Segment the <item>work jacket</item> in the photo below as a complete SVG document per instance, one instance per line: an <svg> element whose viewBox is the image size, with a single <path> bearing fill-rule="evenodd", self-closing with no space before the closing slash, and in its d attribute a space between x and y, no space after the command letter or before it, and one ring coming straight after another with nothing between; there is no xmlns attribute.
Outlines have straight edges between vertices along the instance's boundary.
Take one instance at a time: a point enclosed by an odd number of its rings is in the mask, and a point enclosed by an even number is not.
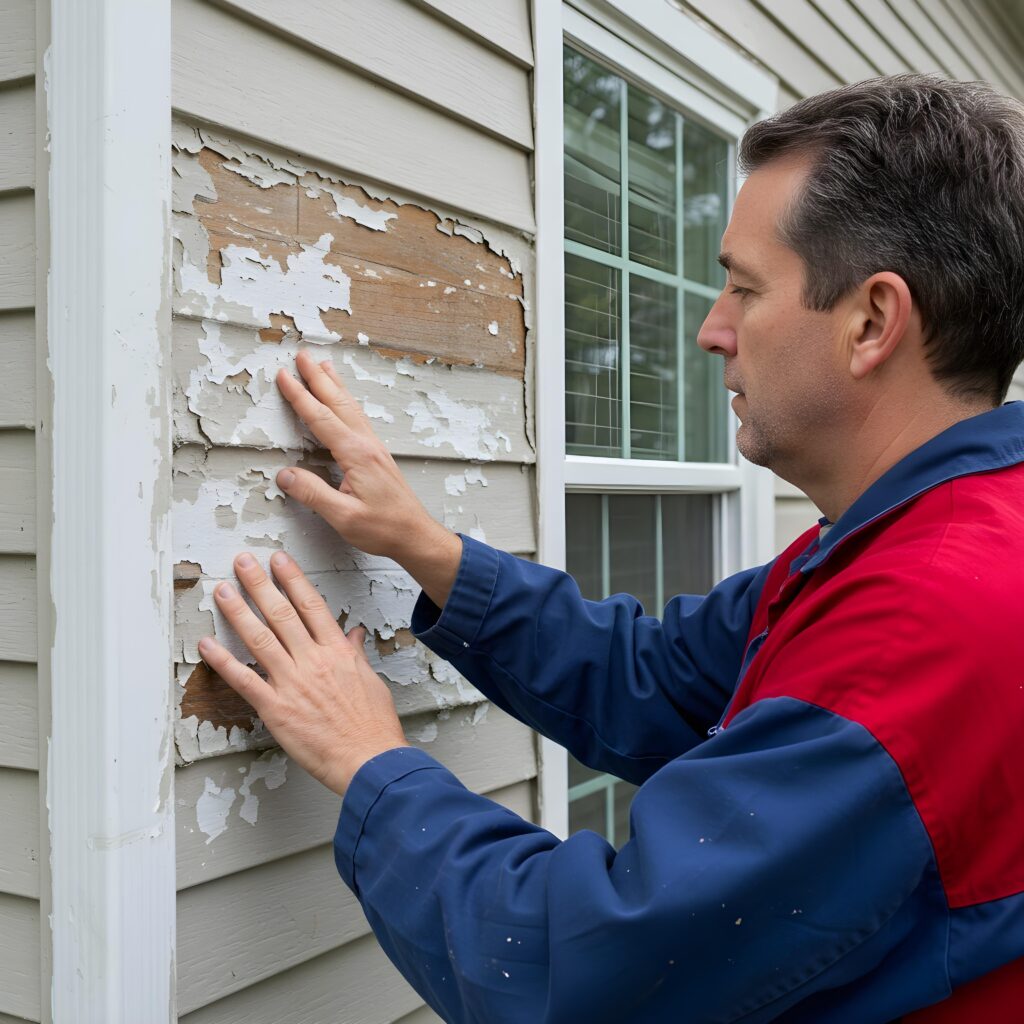
<svg viewBox="0 0 1024 1024"><path fill-rule="evenodd" d="M860 496L838 521L807 532L773 562L726 579L705 596L674 596L660 621L623 593L599 602L585 600L568 574L509 555L465 536L457 578L442 611L421 593L412 619L412 631L503 709L564 746L584 764L640 785L631 806L629 839L618 851L590 830L559 838L466 788L436 759L416 747L387 750L361 767L345 796L335 838L336 867L357 896L384 950L426 1001L449 1023L783 1022L787 1024L1024 1022L1024 403L1011 403L954 425L903 459Z"/></svg>

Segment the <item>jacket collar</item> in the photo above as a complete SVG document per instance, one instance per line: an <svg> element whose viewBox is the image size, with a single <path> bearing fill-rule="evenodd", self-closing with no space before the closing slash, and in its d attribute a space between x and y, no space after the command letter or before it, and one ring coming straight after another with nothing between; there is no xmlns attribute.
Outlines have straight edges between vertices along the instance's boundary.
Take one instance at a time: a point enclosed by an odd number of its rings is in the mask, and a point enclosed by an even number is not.
<svg viewBox="0 0 1024 1024"><path fill-rule="evenodd" d="M907 502L938 485L958 477L1006 468L1024 461L1024 402L1014 401L954 424L900 460L868 488L832 526L825 517L818 521L823 526L830 526L826 533L792 563L791 570L809 573L824 562L845 539Z"/></svg>

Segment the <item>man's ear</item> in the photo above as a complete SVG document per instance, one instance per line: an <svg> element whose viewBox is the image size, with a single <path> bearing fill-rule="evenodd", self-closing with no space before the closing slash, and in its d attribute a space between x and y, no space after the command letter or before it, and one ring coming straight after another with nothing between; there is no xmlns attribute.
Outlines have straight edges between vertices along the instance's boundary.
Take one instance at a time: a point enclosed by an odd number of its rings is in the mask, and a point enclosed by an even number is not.
<svg viewBox="0 0 1024 1024"><path fill-rule="evenodd" d="M852 312L851 332L848 343L851 375L860 381L890 358L906 333L913 309L913 302L907 282L895 272L880 272L865 280L858 290Z"/></svg>

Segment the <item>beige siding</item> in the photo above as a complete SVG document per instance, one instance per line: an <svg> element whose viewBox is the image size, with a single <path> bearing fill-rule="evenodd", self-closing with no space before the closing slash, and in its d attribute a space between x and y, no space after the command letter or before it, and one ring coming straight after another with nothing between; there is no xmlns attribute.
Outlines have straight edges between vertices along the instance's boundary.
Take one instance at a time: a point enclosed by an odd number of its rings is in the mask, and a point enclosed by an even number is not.
<svg viewBox="0 0 1024 1024"><path fill-rule="evenodd" d="M317 518L285 501L272 485L277 470L298 461L327 475L332 461L282 407L271 378L302 344L333 360L430 513L447 525L526 556L536 551L532 426L527 407L526 354L533 273L531 245L520 234L534 228L530 173L532 130L528 1L498 0L490 5L394 0L368 5L309 0L284 6L263 0L174 0L175 203L174 375L175 379L174 532L176 573L177 749L178 1001L182 1021L397 1020L422 1011L422 1002L388 963L334 865L331 846L341 802L283 755L247 706L198 662L198 638L217 629L208 597L243 548L263 559L282 545L296 557L348 626L361 621L373 630L372 662L390 683L408 736L453 769L464 783L533 818L537 767L534 737L413 640L407 626L418 587L391 562L350 550Z"/></svg>
<svg viewBox="0 0 1024 1024"><path fill-rule="evenodd" d="M5 1012L30 1021L40 1021L41 985L39 952L40 940L40 922L38 901L0 892L0 1023Z"/></svg>
<svg viewBox="0 0 1024 1024"><path fill-rule="evenodd" d="M0 84L33 77L36 59L35 46L35 5L33 0L5 0L0 5Z"/></svg>

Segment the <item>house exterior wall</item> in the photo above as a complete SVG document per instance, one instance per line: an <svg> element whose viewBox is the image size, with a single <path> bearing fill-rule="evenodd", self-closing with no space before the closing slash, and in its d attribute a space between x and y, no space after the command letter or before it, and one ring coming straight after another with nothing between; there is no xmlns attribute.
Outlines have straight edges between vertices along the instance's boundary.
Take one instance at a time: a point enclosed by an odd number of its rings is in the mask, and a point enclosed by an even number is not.
<svg viewBox="0 0 1024 1024"><path fill-rule="evenodd" d="M296 460L327 473L330 462L277 399L271 376L301 345L318 346L350 384L430 511L447 524L529 558L537 549L533 388L534 328L533 53L528 0L389 0L343 5L320 0L174 0L174 347L175 721L178 919L177 996L180 1019L207 1023L336 1019L420 1024L435 1019L387 962L334 868L330 843L340 803L277 750L231 691L204 672L194 646L202 634L220 630L209 595L243 547L264 560L279 545L292 551L346 618L373 628L373 657L389 680L410 738L451 766L467 785L537 819L535 738L412 641L406 625L416 587L392 564L355 553L275 492L273 473ZM45 182L40 171L46 108L39 75L43 15L32 0L8 0L0 8L0 355L6 378L0 397L0 849L0 1024L48 1020L47 840L39 737L48 735L48 682L36 663L48 643L45 523L51 467L44 429L48 397L36 384L45 345L39 262L45 278ZM999 4L973 0L729 0L670 0L684 18L696 19L779 77L783 105L835 85L880 73L927 70L990 81L1007 93L1024 97L1024 35ZM790 484L776 482L776 543L781 547L818 517L810 502ZM1024 399L1024 375L1009 396Z"/></svg>
<svg viewBox="0 0 1024 1024"><path fill-rule="evenodd" d="M0 391L0 817L5 822L0 839L0 1022L42 1019L41 888L45 880L40 808L38 647L37 634L39 596L37 574L36 350L37 152L36 9L32 0L15 0L0 7L0 314L0 364L4 369L4 387ZM39 204L45 204L45 186Z"/></svg>

